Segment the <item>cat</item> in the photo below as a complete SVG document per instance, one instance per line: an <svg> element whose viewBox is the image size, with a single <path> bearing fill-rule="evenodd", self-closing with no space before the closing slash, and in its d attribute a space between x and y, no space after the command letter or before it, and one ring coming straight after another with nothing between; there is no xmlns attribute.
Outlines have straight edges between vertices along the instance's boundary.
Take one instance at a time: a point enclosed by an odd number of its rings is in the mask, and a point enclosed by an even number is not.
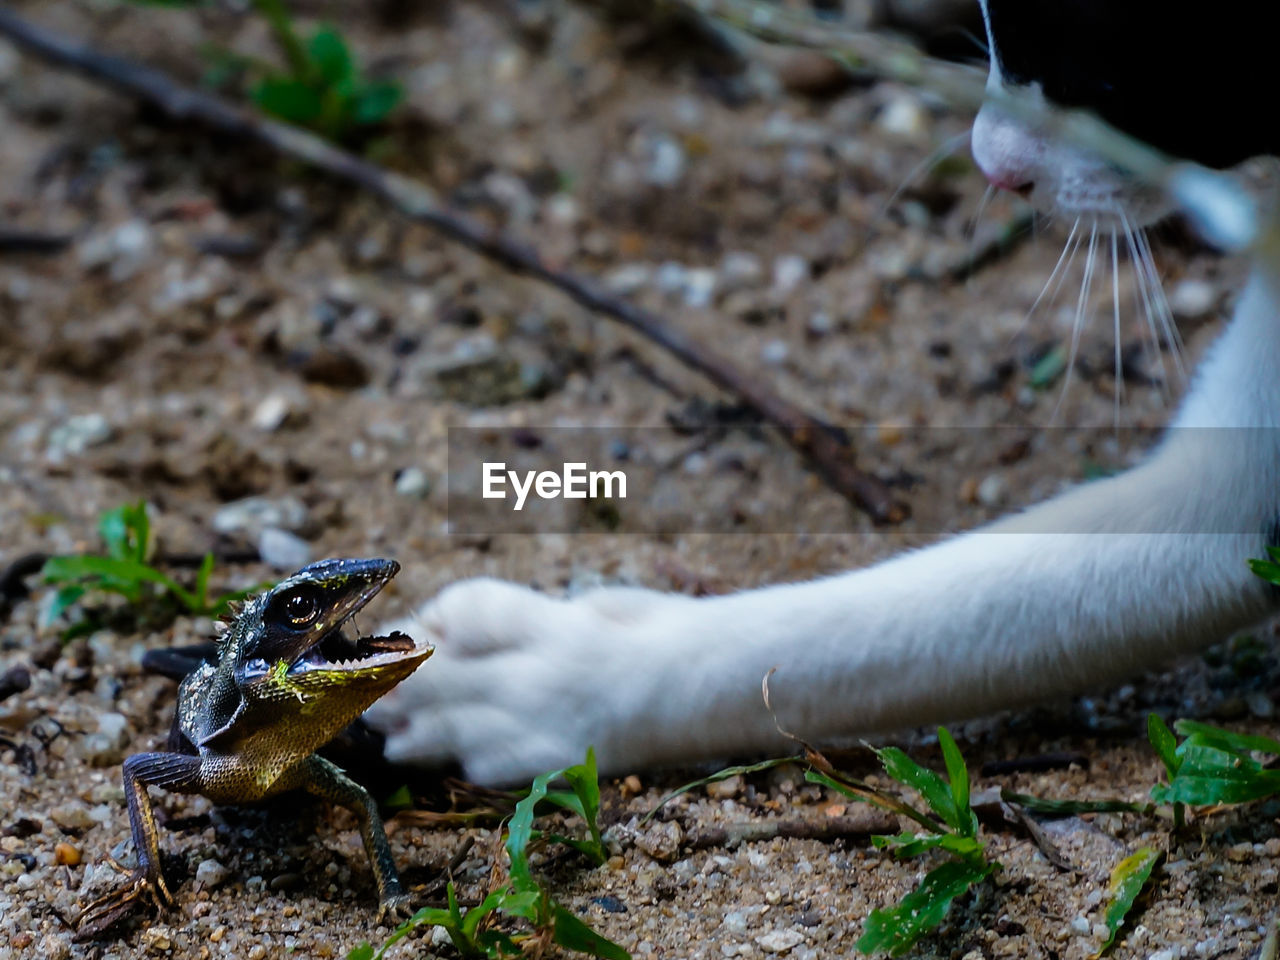
<svg viewBox="0 0 1280 960"><path fill-rule="evenodd" d="M1015 516L879 564L819 580L702 599L632 588L604 588L567 600L488 578L450 585L409 620L382 628L426 633L439 644L434 661L369 711L370 722L386 731L389 758L417 762L459 761L471 780L508 784L575 761L594 743L603 771L622 772L659 764L792 750L761 701L761 680L774 667L770 697L780 725L812 741L963 718L1098 686L1204 646L1277 611L1280 595L1246 566L1280 535L1280 271L1258 256L1228 326L1205 359L1164 439L1140 466L1120 475L1085 484ZM983 0L982 11L991 53L989 88L1023 86L1058 104L1087 108L1169 153L1219 167L1278 150L1280 126L1261 116L1244 123L1246 91L1267 92L1271 37L1248 26L1242 3L1197 4L1159 0ZM1168 201L1082 149L1055 142L988 103L973 123L972 153L992 184L1024 194L1036 208L1087 218L1097 229L1130 232L1169 212Z"/></svg>

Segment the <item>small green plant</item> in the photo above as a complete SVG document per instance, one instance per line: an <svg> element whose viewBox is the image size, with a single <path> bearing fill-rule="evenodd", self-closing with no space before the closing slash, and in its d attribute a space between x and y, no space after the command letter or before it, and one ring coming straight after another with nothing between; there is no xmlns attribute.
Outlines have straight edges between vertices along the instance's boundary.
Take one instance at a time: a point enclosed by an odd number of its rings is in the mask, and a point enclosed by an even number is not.
<svg viewBox="0 0 1280 960"><path fill-rule="evenodd" d="M1143 847L1120 862L1111 872L1109 887L1109 902L1104 914L1104 922L1109 934L1093 956L1099 957L1111 946L1129 911L1150 880L1152 872L1162 853L1151 847Z"/></svg>
<svg viewBox="0 0 1280 960"><path fill-rule="evenodd" d="M593 930L555 900L533 875L528 855L536 843L555 842L566 844L588 856L597 866L608 859L598 826L599 788L594 751L589 748L584 763L542 774L534 780L527 795L518 802L508 825L505 847L510 863L507 885L489 893L480 904L463 913L452 882L446 887L446 908L423 908L398 928L376 952L367 941L349 952L346 960L380 960L390 946L407 936L414 928L425 924L443 927L457 951L464 957L512 958L522 956L527 947L550 942L563 948L610 960L631 960L626 950ZM588 833L582 839L543 833L534 828L536 807L548 804L573 812L584 821ZM509 933L491 926L497 915L524 921L532 928L529 932ZM550 790L550 783L563 778L569 785L569 791Z"/></svg>
<svg viewBox="0 0 1280 960"><path fill-rule="evenodd" d="M283 69L223 50L210 51L211 68L208 78L223 81L245 72L255 77L249 89L250 99L259 109L284 121L308 128L331 140L339 141L362 129L381 124L402 99L402 88L395 82L371 80L365 76L341 33L331 25L320 25L308 38L301 35L283 0L250 0L253 8L265 20L284 63ZM170 7L203 7L205 0L132 0L137 4Z"/></svg>
<svg viewBox="0 0 1280 960"><path fill-rule="evenodd" d="M1169 782L1155 786L1150 793L1157 803L1199 806L1247 803L1280 793L1280 770L1267 768L1254 754L1280 756L1280 741L1262 736L1239 734L1190 720L1178 720L1173 729L1186 739L1171 749L1174 738L1165 727L1166 738L1158 750L1168 772Z"/></svg>
<svg viewBox="0 0 1280 960"><path fill-rule="evenodd" d="M850 782L817 770L807 771L806 779L833 789L853 799L866 801L911 818L925 829L921 832L904 831L894 836L876 836L871 839L876 848L892 848L898 857L913 857L931 850L942 850L955 857L928 872L917 888L891 908L873 910L856 945L865 955L887 950L893 957L901 955L942 921L954 900L991 875L1000 865L987 860L984 842L978 837L978 821L970 803L970 780L963 758L951 734L944 728L939 728L938 735L947 771L947 779L918 764L899 749L892 747L874 750L888 776L918 792L929 807L929 814L858 782Z"/></svg>
<svg viewBox="0 0 1280 960"><path fill-rule="evenodd" d="M139 607L158 596L170 599L192 615L221 616L227 612L231 603L242 599L259 587L209 596L209 585L215 559L211 553L205 554L196 574L195 586L189 590L150 563L154 544L146 502L140 501L104 512L99 518L98 531L105 548L105 555L53 556L46 561L40 573L43 582L55 587L54 597L43 612L41 626L46 627L87 596L94 594L115 594L123 597L131 607ZM79 629L93 629L94 621L90 618Z"/></svg>

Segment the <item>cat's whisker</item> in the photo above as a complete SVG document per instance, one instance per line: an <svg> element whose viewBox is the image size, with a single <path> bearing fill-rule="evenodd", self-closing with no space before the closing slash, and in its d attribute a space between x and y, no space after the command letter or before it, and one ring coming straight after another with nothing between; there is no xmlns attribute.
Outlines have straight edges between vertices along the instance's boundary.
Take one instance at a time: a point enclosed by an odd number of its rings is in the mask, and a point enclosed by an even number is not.
<svg viewBox="0 0 1280 960"><path fill-rule="evenodd" d="M1185 384L1188 379L1184 359L1185 349L1159 278L1149 237L1145 231L1140 231L1138 238L1143 265L1147 275L1157 318L1160 322L1173 362L1179 385Z"/></svg>
<svg viewBox="0 0 1280 960"><path fill-rule="evenodd" d="M907 173L885 202L881 205L871 222L873 226L883 221L901 196L924 175L969 142L971 134L968 129L960 133L946 139L936 148Z"/></svg>
<svg viewBox="0 0 1280 960"><path fill-rule="evenodd" d="M978 227L987 206L997 190L994 186L989 184L981 197L976 210L967 227L969 238L968 263L976 263L977 249Z"/></svg>
<svg viewBox="0 0 1280 960"><path fill-rule="evenodd" d="M1117 231L1113 225L1110 236L1110 248L1112 291L1114 340L1114 366L1113 427L1118 431L1120 424L1120 415L1123 399L1124 387L1121 330L1118 250Z"/></svg>
<svg viewBox="0 0 1280 960"><path fill-rule="evenodd" d="M1137 239L1138 231L1134 230L1125 212L1121 208L1118 212L1124 231L1134 275L1136 288L1143 307L1142 313L1150 336L1152 348L1160 366L1160 395L1165 402L1169 400L1168 372L1153 316L1153 309L1146 275L1140 263L1139 245Z"/></svg>
<svg viewBox="0 0 1280 960"><path fill-rule="evenodd" d="M1098 222L1096 216L1092 220L1089 233L1089 241L1080 289L1072 324L1071 342L1062 385L1050 422L1056 422L1060 410L1069 390L1079 350L1080 339L1086 322L1089 295L1091 291L1094 271L1097 259Z"/></svg>
<svg viewBox="0 0 1280 960"><path fill-rule="evenodd" d="M1034 313L1048 295L1050 302L1055 299L1069 269L1081 241L1080 218L1076 217L1057 262L1035 300L1024 316L1016 331L1011 334L1006 342L1006 347L1018 339L1026 329Z"/></svg>

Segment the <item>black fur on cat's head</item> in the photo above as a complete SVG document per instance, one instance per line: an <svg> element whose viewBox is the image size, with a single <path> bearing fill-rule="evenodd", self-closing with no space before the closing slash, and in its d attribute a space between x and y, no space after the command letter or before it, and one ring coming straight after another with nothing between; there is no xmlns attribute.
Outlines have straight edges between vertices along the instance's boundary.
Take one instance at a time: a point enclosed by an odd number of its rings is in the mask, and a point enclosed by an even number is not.
<svg viewBox="0 0 1280 960"><path fill-rule="evenodd" d="M1017 86L1038 85L1046 98L1062 106L1091 109L1115 126L1171 154L1216 167L1227 167L1259 154L1280 154L1280 118L1276 117L1280 88L1280 32L1267 25L1271 4L1255 0L983 0L994 67L1001 82Z"/></svg>

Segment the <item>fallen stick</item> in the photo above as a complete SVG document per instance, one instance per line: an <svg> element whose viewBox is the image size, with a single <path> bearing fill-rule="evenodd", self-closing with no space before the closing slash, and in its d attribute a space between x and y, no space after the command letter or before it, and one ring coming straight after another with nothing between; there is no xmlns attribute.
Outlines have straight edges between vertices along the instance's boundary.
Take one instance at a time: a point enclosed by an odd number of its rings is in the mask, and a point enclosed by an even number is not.
<svg viewBox="0 0 1280 960"><path fill-rule="evenodd" d="M694 850L715 847L735 847L742 843L769 840L777 838L816 840L822 842L831 842L838 839L853 839L864 840L872 835L895 833L899 827L897 818L883 811L867 811L860 815L829 817L819 820L769 820L735 823L691 832L680 846Z"/></svg>
<svg viewBox="0 0 1280 960"><path fill-rule="evenodd" d="M362 159L298 128L250 112L213 95L183 87L165 73L100 51L30 23L0 6L0 33L42 60L76 72L155 107L173 120L197 122L229 136L255 141L372 192L413 221L426 225L515 272L526 274L555 287L586 308L615 319L671 353L758 412L768 422L778 428L789 443L807 459L830 486L879 523L896 523L909 516L909 507L894 496L885 483L857 468L852 448L843 432L793 405L769 388L759 374L742 370L657 315L609 294L595 279L552 267L529 245L455 211L447 210L428 187Z"/></svg>

